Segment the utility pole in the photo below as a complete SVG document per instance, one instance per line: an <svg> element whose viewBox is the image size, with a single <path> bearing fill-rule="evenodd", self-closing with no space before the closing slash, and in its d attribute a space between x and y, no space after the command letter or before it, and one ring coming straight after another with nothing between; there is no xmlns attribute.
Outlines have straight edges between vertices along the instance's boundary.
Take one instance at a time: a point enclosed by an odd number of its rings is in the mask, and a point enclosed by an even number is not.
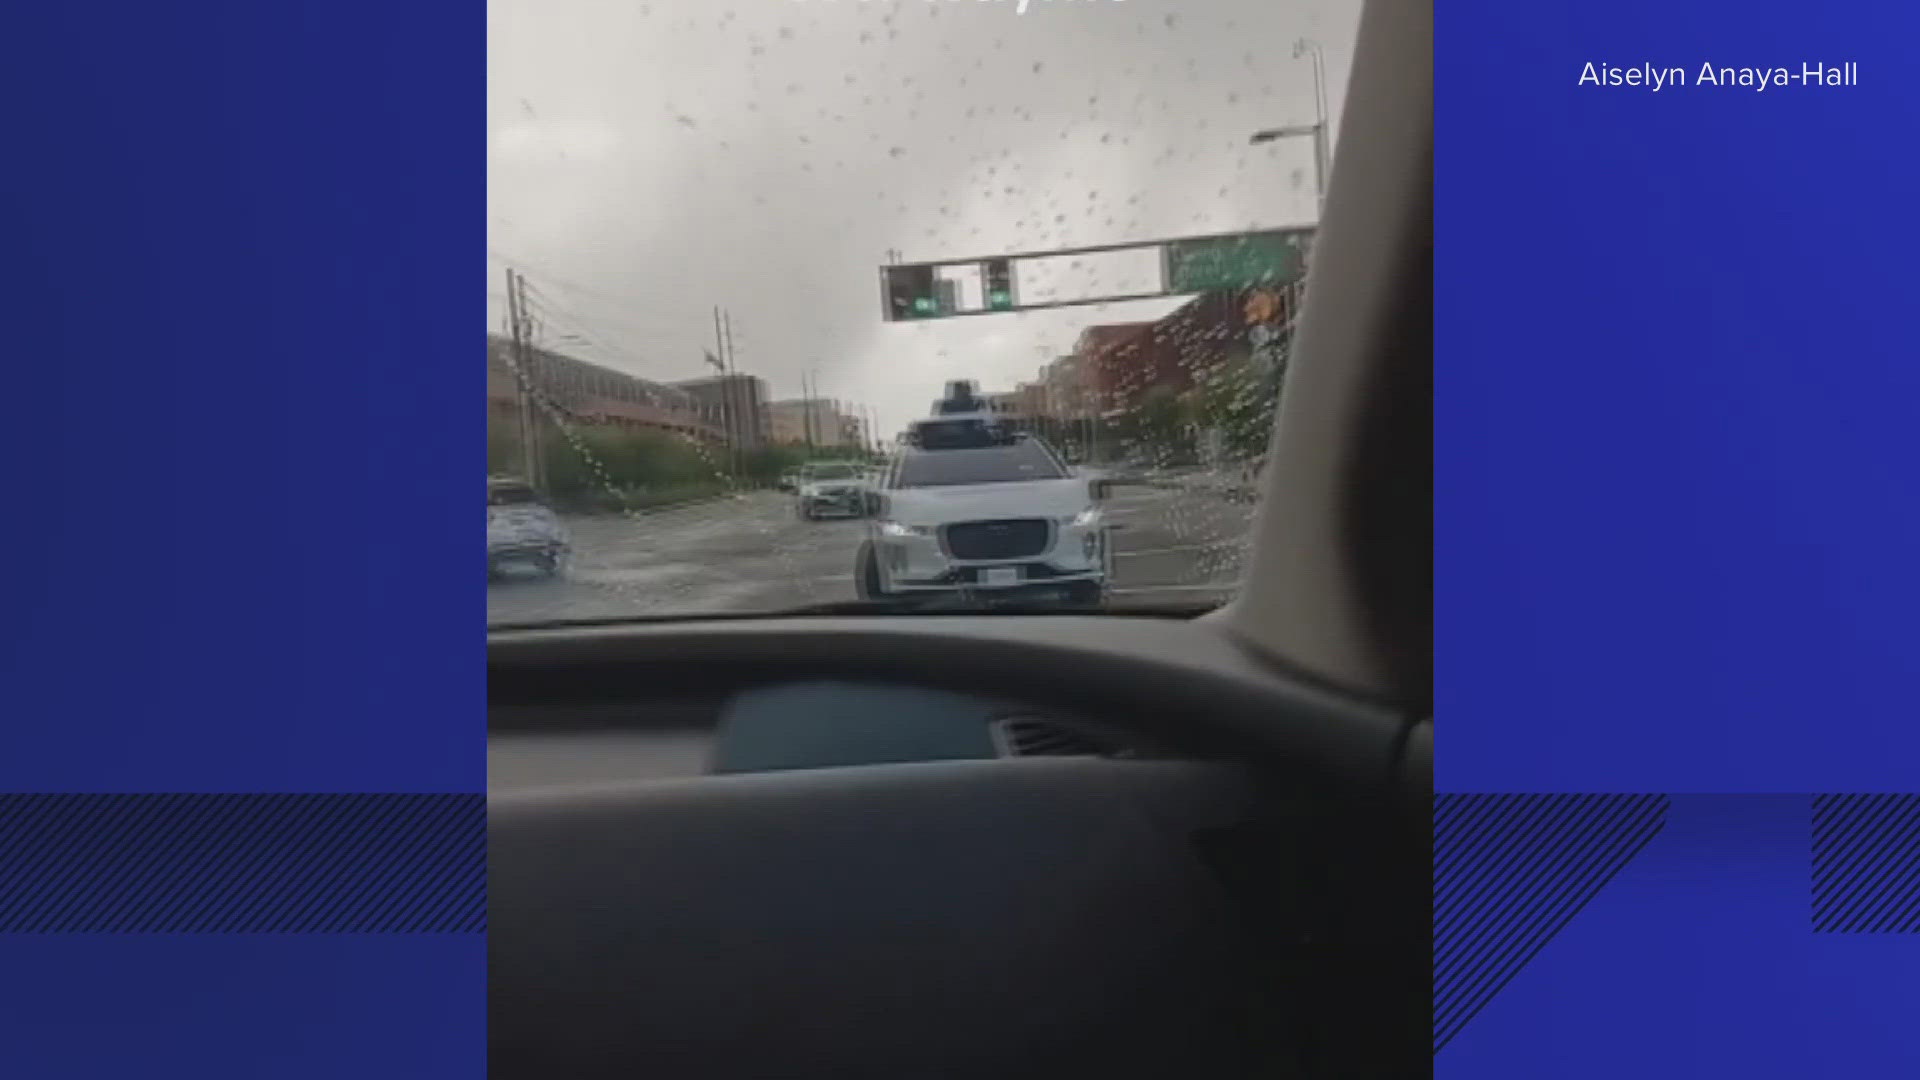
<svg viewBox="0 0 1920 1080"><path fill-rule="evenodd" d="M734 445L733 416L726 377L727 367L721 308L717 304L713 309L715 329L715 350L711 364L720 372L717 384L720 391L720 403L723 438L730 463Z"/></svg>
<svg viewBox="0 0 1920 1080"><path fill-rule="evenodd" d="M758 426L750 404L741 400L745 396L736 378L737 364L733 350L731 335L730 313L722 309L722 323L725 348L723 359L726 365L726 376L723 382L723 396L733 402L736 433L730 452L730 469L738 478L744 459L744 442L748 431Z"/></svg>
<svg viewBox="0 0 1920 1080"><path fill-rule="evenodd" d="M803 430L803 438L807 447L809 458L813 455L815 449L814 428L814 406L807 373L802 372L800 376L802 395L801 399Z"/></svg>
<svg viewBox="0 0 1920 1080"><path fill-rule="evenodd" d="M524 279L511 268L506 273L511 361L518 386L518 424L521 447L521 465L526 480L538 493L545 494L546 485L540 443L540 429L533 374L530 321L527 314Z"/></svg>
<svg viewBox="0 0 1920 1080"><path fill-rule="evenodd" d="M816 443L827 444L827 436L820 412L818 369L813 369L810 373L812 386L809 413L813 421L813 438Z"/></svg>

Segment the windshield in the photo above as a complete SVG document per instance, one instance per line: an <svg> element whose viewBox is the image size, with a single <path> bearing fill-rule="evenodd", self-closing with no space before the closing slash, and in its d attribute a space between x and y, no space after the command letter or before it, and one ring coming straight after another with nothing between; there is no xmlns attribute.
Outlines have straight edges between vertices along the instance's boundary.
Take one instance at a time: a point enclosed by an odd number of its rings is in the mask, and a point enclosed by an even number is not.
<svg viewBox="0 0 1920 1080"><path fill-rule="evenodd" d="M915 488L1062 479L1069 475L1044 450L1030 442L988 448L909 452L902 457L893 486L899 488Z"/></svg>
<svg viewBox="0 0 1920 1080"><path fill-rule="evenodd" d="M1111 0L800 2L796 0L488 0L488 475L526 481L526 493L490 492L490 506L545 504L552 520L489 538L488 612L493 625L787 611L862 601L883 614L905 599L1098 604L1115 613L1197 610L1230 601L1243 575L1265 453L1307 287L1325 163L1337 138L1359 0L1230 0L1173 6ZM903 522L887 516L894 499L942 507ZM908 528L935 518L963 543L934 542ZM986 525L1045 519L1047 528L995 532Z"/></svg>
<svg viewBox="0 0 1920 1080"><path fill-rule="evenodd" d="M488 505L492 507L539 506L539 496L530 486L490 486L488 494Z"/></svg>

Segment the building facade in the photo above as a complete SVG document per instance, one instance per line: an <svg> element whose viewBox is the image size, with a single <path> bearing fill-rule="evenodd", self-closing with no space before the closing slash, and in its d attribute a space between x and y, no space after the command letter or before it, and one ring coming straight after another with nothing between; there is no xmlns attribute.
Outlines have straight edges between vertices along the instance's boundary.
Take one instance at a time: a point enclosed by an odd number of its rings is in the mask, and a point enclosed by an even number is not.
<svg viewBox="0 0 1920 1080"><path fill-rule="evenodd" d="M770 441L776 445L830 447L847 447L868 445L868 435L865 423L840 401L817 399L793 399L771 402L766 408Z"/></svg>
<svg viewBox="0 0 1920 1080"><path fill-rule="evenodd" d="M1049 419L1083 419L1091 417L1097 413L1095 398L1090 382L1082 377L1087 367L1075 353L1056 358L1039 369L1034 380L1020 383L1010 395L1012 411L1020 417Z"/></svg>
<svg viewBox="0 0 1920 1080"><path fill-rule="evenodd" d="M1277 400L1292 339L1293 323L1305 289L1298 283L1278 289L1229 290L1198 295L1157 321L1088 326L1079 336L1074 351L1043 365L1032 382L1021 383L1011 395L1015 408L1031 427L1070 452L1098 461L1140 450L1141 421L1153 416L1163 426L1170 414L1185 418L1188 433L1166 432L1166 441L1215 442L1229 436L1241 443L1250 441L1247 431L1266 431L1271 404Z"/></svg>
<svg viewBox="0 0 1920 1080"><path fill-rule="evenodd" d="M754 375L729 374L673 383L673 387L686 393L714 418L723 434L724 440L737 448L751 450L765 446L771 441L765 382Z"/></svg>
<svg viewBox="0 0 1920 1080"><path fill-rule="evenodd" d="M1133 410L1150 391L1185 393L1223 364L1243 358L1269 365L1288 342L1302 290L1291 287L1284 289L1231 290L1200 294L1156 322L1088 327L1079 338L1074 355L1077 367L1074 380L1103 414Z"/></svg>
<svg viewBox="0 0 1920 1080"><path fill-rule="evenodd" d="M526 377L538 400L555 410L567 423L627 430L655 430L716 443L724 436L719 415L682 390L544 349L529 349ZM515 370L511 342L491 333L488 338L487 388L489 420L513 430L518 423L522 401L521 378Z"/></svg>

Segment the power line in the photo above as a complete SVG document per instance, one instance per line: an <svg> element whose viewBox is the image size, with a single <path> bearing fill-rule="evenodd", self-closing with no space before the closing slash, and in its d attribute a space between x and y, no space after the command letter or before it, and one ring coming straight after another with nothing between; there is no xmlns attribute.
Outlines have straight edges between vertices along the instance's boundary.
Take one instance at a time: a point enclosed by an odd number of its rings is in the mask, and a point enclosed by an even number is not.
<svg viewBox="0 0 1920 1080"><path fill-rule="evenodd" d="M597 323L631 332L653 335L674 332L667 322L651 325L629 322L602 315L589 315L581 312L536 286L530 284L529 288L533 294L554 311L563 313L582 323Z"/></svg>
<svg viewBox="0 0 1920 1080"><path fill-rule="evenodd" d="M601 338L577 316L562 309L556 311L538 303L534 308L550 318L561 328L573 331L572 336L601 349L624 361L626 365L635 366L643 370L658 367L657 363L647 361L624 349L610 344ZM635 371L622 372L637 378L646 378Z"/></svg>
<svg viewBox="0 0 1920 1080"><path fill-rule="evenodd" d="M530 482L543 492L549 484L542 426L543 413L552 426L582 459L609 493L618 496L619 491L606 467L588 447L566 412L536 379L532 359L533 348L529 338L531 326L526 318L524 280L516 271L508 270L509 298L514 301L512 318L513 346L507 355L520 389L519 407L522 428L523 454ZM737 477L724 474L717 468L700 440L682 430L670 429L672 433L690 446L714 473L732 488L738 488Z"/></svg>
<svg viewBox="0 0 1920 1080"><path fill-rule="evenodd" d="M688 294L674 294L656 290L643 290L623 296L579 284L532 261L489 247L487 254L502 264L512 266L524 273L531 270L533 274L555 287L577 295L607 303L630 306L641 300L663 300L676 309L685 306L689 299Z"/></svg>

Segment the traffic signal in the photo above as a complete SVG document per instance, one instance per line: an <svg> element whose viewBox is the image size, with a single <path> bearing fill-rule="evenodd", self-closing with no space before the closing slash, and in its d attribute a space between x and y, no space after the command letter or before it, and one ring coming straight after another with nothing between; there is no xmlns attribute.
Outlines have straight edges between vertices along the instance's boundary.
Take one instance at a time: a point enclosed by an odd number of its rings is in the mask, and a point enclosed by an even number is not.
<svg viewBox="0 0 1920 1080"><path fill-rule="evenodd" d="M994 259L982 263L985 305L990 310L1007 310L1014 307L1014 296L1011 263L1006 259Z"/></svg>
<svg viewBox="0 0 1920 1080"><path fill-rule="evenodd" d="M1280 311L1279 301L1271 290L1257 289L1250 292L1243 307L1244 318L1247 325L1258 325L1275 321Z"/></svg>
<svg viewBox="0 0 1920 1080"><path fill-rule="evenodd" d="M888 321L900 321L931 317L939 314L934 268L929 265L889 266L884 268L887 307L885 314Z"/></svg>

